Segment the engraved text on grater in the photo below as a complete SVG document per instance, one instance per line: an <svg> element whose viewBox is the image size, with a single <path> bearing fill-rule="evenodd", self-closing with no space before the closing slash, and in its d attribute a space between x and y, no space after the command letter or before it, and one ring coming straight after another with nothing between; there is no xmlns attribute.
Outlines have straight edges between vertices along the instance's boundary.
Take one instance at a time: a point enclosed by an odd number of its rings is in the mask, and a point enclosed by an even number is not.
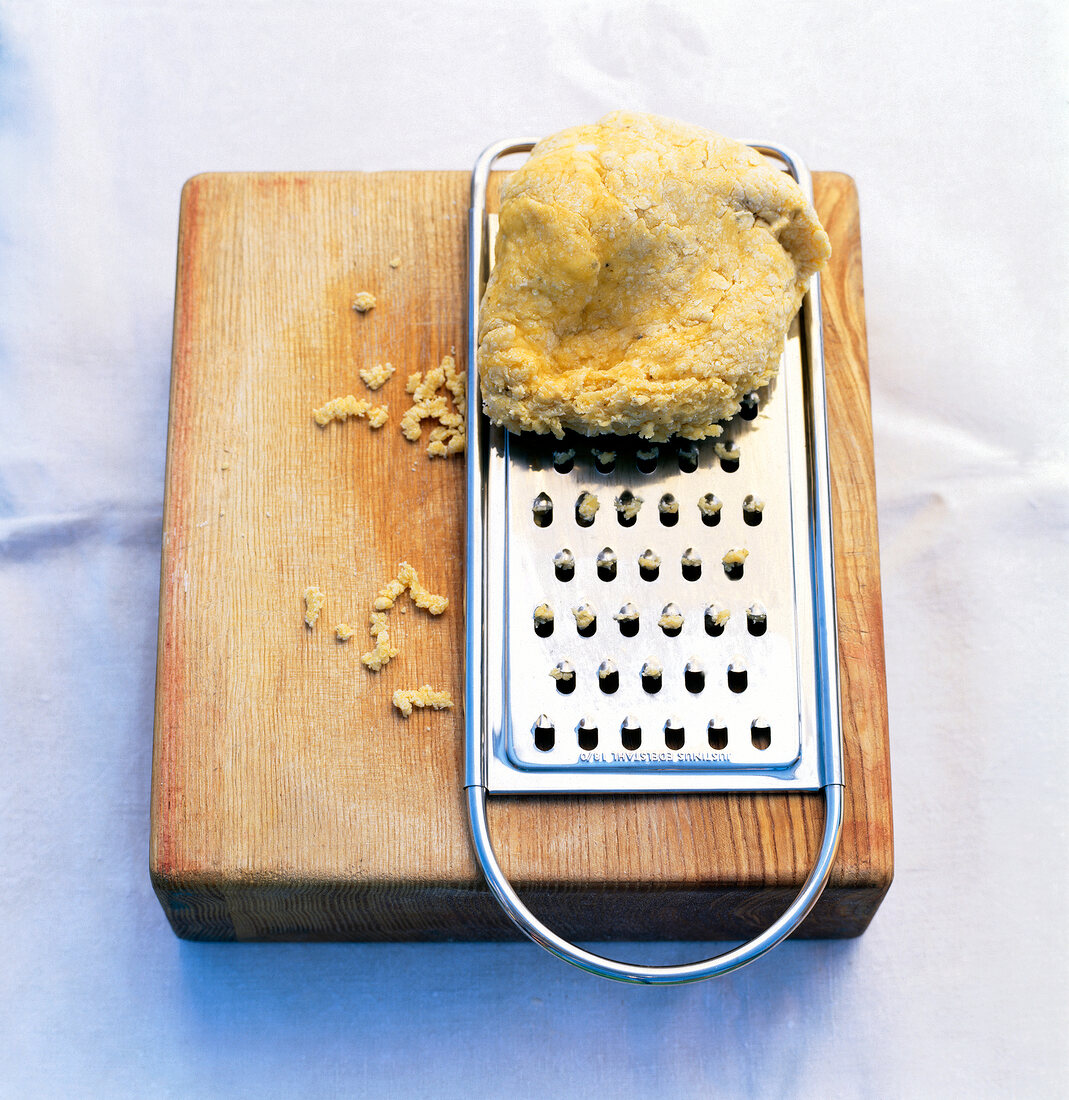
<svg viewBox="0 0 1069 1100"><path fill-rule="evenodd" d="M578 757L579 763L606 763L610 764L633 763L677 763L681 762L714 763L728 762L731 758L727 752L715 752L703 753L680 751L637 751L631 752L614 750L602 752L579 752Z"/></svg>

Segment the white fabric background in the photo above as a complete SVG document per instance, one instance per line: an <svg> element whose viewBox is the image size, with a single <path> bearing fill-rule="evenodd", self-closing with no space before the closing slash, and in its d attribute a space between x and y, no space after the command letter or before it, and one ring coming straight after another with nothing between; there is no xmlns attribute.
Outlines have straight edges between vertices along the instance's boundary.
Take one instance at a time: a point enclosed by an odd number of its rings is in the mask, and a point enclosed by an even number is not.
<svg viewBox="0 0 1069 1100"><path fill-rule="evenodd" d="M71 2L0 2L0 609L1 837L0 1094L14 1096L951 1096L1057 1096L1069 1090L1066 951L1067 591L1067 23L1056 2L821 4L516 3ZM529 945L194 945L175 940L148 885L147 828L161 509L179 185L202 169L466 168L490 140L584 122L622 105L796 146L812 167L853 173L860 189L876 447L892 738L897 879L868 933L853 943L791 943L728 979L675 990L620 987L583 976ZM692 948L640 949L676 959Z"/></svg>

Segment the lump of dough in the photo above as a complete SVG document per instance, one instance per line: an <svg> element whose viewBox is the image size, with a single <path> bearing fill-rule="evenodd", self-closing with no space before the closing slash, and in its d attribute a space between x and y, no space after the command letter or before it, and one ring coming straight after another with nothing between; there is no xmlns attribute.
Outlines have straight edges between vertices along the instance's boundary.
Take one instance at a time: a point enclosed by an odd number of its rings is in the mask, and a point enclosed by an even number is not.
<svg viewBox="0 0 1069 1100"><path fill-rule="evenodd" d="M747 147L704 129L652 116L617 112L592 125L575 127L541 141L503 189L494 267L481 306L478 358L485 409L491 420L515 431L635 434L659 442L675 434L695 440L720 434L719 421L736 414L745 395L767 383L777 368L788 326L798 309L809 277L824 266L831 252L828 238L799 185Z"/></svg>

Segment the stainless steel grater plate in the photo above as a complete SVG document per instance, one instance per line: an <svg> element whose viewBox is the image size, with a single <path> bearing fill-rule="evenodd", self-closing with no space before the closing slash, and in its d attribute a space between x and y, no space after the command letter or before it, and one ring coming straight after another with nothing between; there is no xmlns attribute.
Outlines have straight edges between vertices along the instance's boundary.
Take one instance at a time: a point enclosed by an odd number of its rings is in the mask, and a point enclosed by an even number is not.
<svg viewBox="0 0 1069 1100"><path fill-rule="evenodd" d="M774 945L809 910L826 879L841 824L841 744L829 486L818 278L814 279L790 331L776 381L749 399L718 440L648 444L638 438L514 435L489 424L480 411L477 359L478 307L492 263L497 217L485 208L490 171L500 155L530 150L534 142L503 142L488 149L476 166L472 184L469 336L467 645L467 783L476 851L497 897L524 931L562 958L610 977L636 981L687 981L732 969ZM485 827L485 795L497 793L820 790L827 792L828 816L821 856L799 898L767 933L720 960L676 968L621 967L563 942L529 914L500 874ZM809 173L785 150L757 144L757 150L793 174L811 199Z"/></svg>

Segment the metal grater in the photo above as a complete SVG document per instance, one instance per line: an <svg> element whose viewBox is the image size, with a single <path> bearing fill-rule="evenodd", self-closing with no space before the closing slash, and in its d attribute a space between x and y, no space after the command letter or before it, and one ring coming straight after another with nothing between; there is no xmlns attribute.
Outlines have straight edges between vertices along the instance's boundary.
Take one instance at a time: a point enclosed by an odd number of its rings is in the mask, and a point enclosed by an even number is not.
<svg viewBox="0 0 1069 1100"><path fill-rule="evenodd" d="M473 172L470 232L469 347L466 705L468 803L477 856L493 892L521 929L559 957L604 976L648 984L691 981L732 970L762 954L790 932L816 902L830 871L842 821L842 758L819 286L815 277L790 331L777 379L747 401L718 440L649 444L635 437L517 436L489 424L481 412L476 358L479 304L492 261L496 221L486 202L490 172L499 156L531 150L535 142L501 142L484 152ZM501 873L486 829L486 794L815 790L826 791L827 813L822 853L801 892L781 918L759 937L710 961L653 968L605 959L564 941L532 916ZM811 199L810 177L796 157L780 147L753 146L795 177Z"/></svg>

